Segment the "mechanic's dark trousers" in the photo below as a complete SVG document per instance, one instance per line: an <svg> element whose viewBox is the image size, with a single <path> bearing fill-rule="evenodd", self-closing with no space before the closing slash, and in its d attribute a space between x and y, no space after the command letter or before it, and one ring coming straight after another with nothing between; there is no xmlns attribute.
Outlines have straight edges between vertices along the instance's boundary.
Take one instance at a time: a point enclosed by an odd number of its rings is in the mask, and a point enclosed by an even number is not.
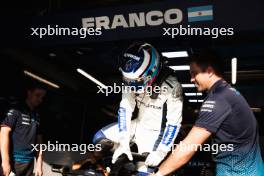
<svg viewBox="0 0 264 176"><path fill-rule="evenodd" d="M17 175L15 176L32 176L33 174L34 164L34 160L28 163L24 163L14 162L12 171Z"/></svg>

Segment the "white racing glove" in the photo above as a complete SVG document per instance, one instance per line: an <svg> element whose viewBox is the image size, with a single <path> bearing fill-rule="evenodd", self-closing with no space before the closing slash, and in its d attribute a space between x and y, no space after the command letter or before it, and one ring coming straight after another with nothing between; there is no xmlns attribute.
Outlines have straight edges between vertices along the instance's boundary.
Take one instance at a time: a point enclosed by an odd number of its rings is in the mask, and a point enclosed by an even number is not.
<svg viewBox="0 0 264 176"><path fill-rule="evenodd" d="M158 166L163 159L164 159L167 154L167 152L160 150L156 150L158 151L152 151L148 156L146 159L145 164L152 167Z"/></svg>
<svg viewBox="0 0 264 176"><path fill-rule="evenodd" d="M118 146L115 151L112 158L112 162L113 164L117 161L118 157L122 155L122 154L126 154L129 160L132 161L133 159L130 149L129 140L123 137L123 138L120 139L119 141L120 141Z"/></svg>

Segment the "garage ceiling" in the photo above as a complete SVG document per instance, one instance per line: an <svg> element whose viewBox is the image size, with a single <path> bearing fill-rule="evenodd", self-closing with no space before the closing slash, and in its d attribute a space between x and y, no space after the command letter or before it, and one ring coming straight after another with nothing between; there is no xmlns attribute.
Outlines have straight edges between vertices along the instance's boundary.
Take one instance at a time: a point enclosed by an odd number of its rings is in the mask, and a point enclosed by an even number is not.
<svg viewBox="0 0 264 176"><path fill-rule="evenodd" d="M84 78L76 72L76 68L82 68L99 80L107 85L111 85L115 82L120 81L120 74L117 70L117 54L132 42L124 40L112 42L79 44L63 46L65 45L38 47L25 47L20 45L13 47L6 47L1 49L1 55L13 60L36 73L56 82L73 91L82 95L96 91L97 89L96 85L90 81ZM151 38L141 39L153 44L157 48L161 51L180 51L199 47L214 46L222 56L226 63L226 79L230 80L230 60L233 56L238 58L238 81L237 88L246 94L247 97L264 97L262 91L264 87L264 30L260 33L244 33L235 38L224 40L198 39L189 39L181 38L172 40L157 38ZM67 0L47 1L44 0L40 1L24 1L14 5L12 2L7 3L3 8L2 12L8 15L24 17L37 16L41 16L54 13L76 11L86 9L91 9L100 7L117 6L142 3L157 2L149 0L140 1L126 0L109 0L97 1L79 0L71 1ZM190 78L188 71L177 71L181 83L189 83ZM180 65L188 63L188 59L183 58L177 58L169 60L172 65ZM249 98L251 105L264 106L264 101L259 98ZM192 92L196 89L185 89L185 92ZM190 102L188 106L196 106ZM261 92L261 96L256 96Z"/></svg>

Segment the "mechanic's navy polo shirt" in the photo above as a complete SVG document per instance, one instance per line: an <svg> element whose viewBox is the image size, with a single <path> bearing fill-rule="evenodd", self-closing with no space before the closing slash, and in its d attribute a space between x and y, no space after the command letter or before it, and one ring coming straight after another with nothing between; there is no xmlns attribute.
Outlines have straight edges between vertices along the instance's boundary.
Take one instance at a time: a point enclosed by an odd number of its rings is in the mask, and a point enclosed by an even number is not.
<svg viewBox="0 0 264 176"><path fill-rule="evenodd" d="M208 92L208 94L201 107L198 118L195 123L195 126L204 128L211 132L213 137L213 144L218 144L218 146L222 146L222 149L218 148L218 152L214 157L216 164L217 176L264 176L264 166L261 155L259 144L259 140L257 122L253 113L243 96L236 90L223 80L218 80ZM227 149L223 146L227 146Z"/></svg>
<svg viewBox="0 0 264 176"><path fill-rule="evenodd" d="M8 126L12 129L11 132L11 152L13 152L13 158L10 158L17 162L23 163L27 163L33 161L35 154L36 151L32 151L33 147L31 144L36 144L37 133L38 135L39 133L39 118L38 114L34 111L31 111L27 105L26 104L22 104L10 109L7 113L5 118L2 123L1 126Z"/></svg>

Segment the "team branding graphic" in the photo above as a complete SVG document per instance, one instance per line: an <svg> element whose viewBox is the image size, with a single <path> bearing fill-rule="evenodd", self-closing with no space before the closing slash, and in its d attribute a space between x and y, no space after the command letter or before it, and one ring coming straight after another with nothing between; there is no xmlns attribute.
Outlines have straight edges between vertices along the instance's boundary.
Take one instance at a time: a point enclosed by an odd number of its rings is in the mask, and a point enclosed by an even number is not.
<svg viewBox="0 0 264 176"><path fill-rule="evenodd" d="M142 105L148 108L158 109L162 109L162 107L160 106L156 106L152 104L147 104L144 102L137 99L137 101L140 107Z"/></svg>
<svg viewBox="0 0 264 176"><path fill-rule="evenodd" d="M7 116L15 116L16 114L15 110L12 109L8 111Z"/></svg>
<svg viewBox="0 0 264 176"><path fill-rule="evenodd" d="M82 24L84 28L102 28L106 30L112 29L116 29L117 27L130 28L136 27L153 26L158 26L165 23L168 24L177 24L182 22L183 18L183 14L181 10L176 8L172 8L174 9L169 9L164 11L164 12L159 10L155 10L147 12L132 13L126 14L128 15L120 14L115 15L111 18L107 16L94 17L82 18Z"/></svg>
<svg viewBox="0 0 264 176"><path fill-rule="evenodd" d="M212 112L215 107L216 103L215 101L205 101L202 106L201 108L201 112Z"/></svg>
<svg viewBox="0 0 264 176"><path fill-rule="evenodd" d="M169 125L168 124L167 129L165 133L165 135L163 139L162 144L164 144L168 146L172 141L175 135L177 128L178 127L173 125Z"/></svg>
<svg viewBox="0 0 264 176"><path fill-rule="evenodd" d="M188 8L188 22L205 21L209 21L213 20L213 6L211 5L206 5L208 6L204 6L194 7Z"/></svg>
<svg viewBox="0 0 264 176"><path fill-rule="evenodd" d="M138 61L140 60L140 57L134 55L129 53L125 53L124 56L124 57L128 57Z"/></svg>
<svg viewBox="0 0 264 176"><path fill-rule="evenodd" d="M115 14L113 17L105 16L90 17L82 18L82 28L99 28L107 30L115 29L119 27L124 28L144 27L147 26L159 26L165 24L173 25L181 23L183 20L183 11L178 8L173 8L165 10L153 10L146 12L142 12L123 14ZM213 20L213 5L204 5L206 6L191 7L187 8L188 14L188 22L205 21Z"/></svg>
<svg viewBox="0 0 264 176"><path fill-rule="evenodd" d="M119 108L118 116L119 120L118 121L119 130L122 131L127 131L126 120L126 109L122 107Z"/></svg>
<svg viewBox="0 0 264 176"><path fill-rule="evenodd" d="M29 115L27 114L21 114L22 118L22 124L26 125L30 125L31 123L31 119Z"/></svg>

